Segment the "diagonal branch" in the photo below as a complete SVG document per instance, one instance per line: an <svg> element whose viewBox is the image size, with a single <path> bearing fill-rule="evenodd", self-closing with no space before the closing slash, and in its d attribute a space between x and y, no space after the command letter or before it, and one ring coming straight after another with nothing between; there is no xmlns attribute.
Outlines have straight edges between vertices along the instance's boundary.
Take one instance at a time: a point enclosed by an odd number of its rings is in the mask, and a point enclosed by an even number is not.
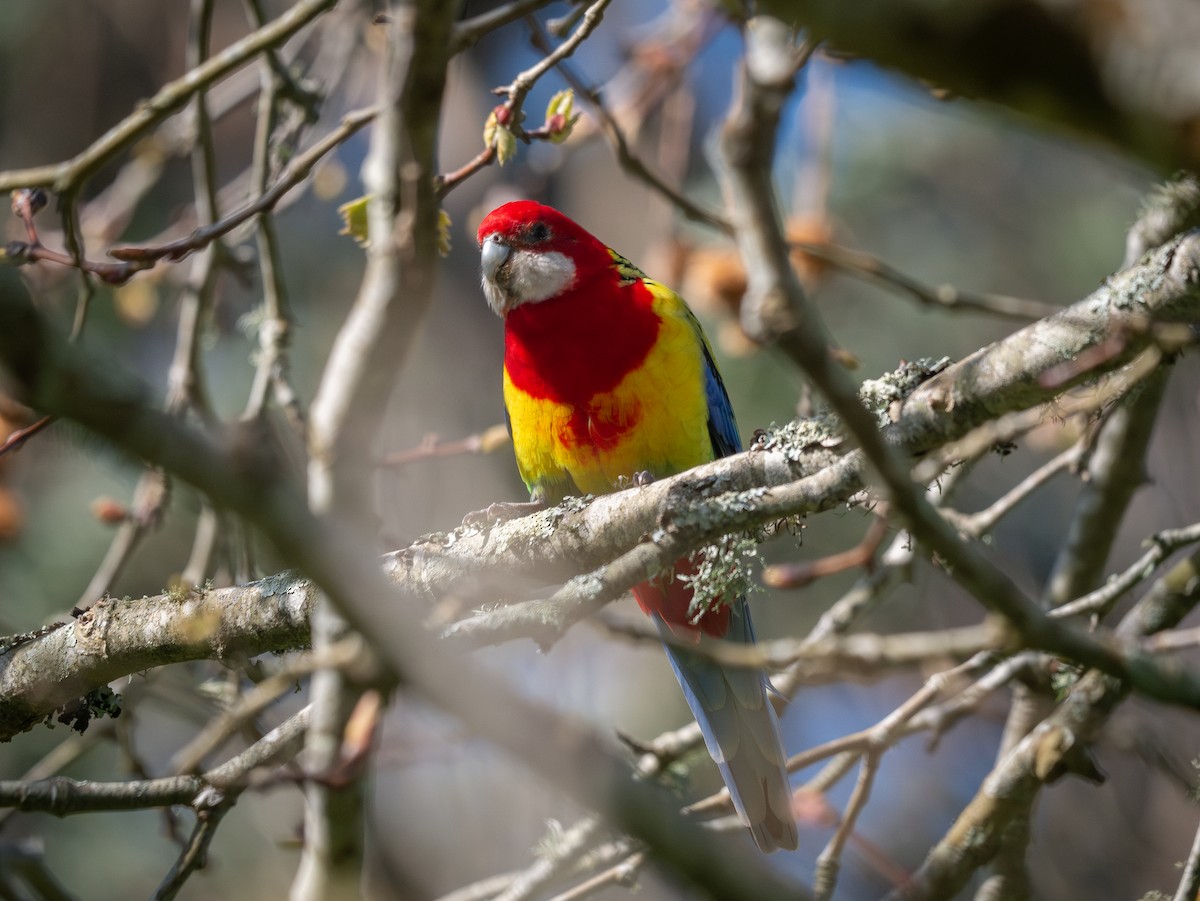
<svg viewBox="0 0 1200 901"><path fill-rule="evenodd" d="M276 19L213 56L201 65L162 87L157 93L74 158L61 163L29 169L0 172L0 193L23 187L50 187L58 193L68 193L77 187L114 156L131 146L164 118L180 110L198 92L219 81L267 49L277 47L298 31L334 6L338 0L301 0Z"/></svg>

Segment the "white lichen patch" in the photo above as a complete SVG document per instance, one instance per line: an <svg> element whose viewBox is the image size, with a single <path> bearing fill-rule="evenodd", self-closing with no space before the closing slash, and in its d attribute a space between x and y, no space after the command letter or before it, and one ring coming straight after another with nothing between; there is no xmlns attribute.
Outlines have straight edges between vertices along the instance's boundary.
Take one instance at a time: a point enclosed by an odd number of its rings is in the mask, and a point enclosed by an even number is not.
<svg viewBox="0 0 1200 901"><path fill-rule="evenodd" d="M595 571L573 577L564 585L573 594L581 598L594 599L600 596L606 588L603 578Z"/></svg>

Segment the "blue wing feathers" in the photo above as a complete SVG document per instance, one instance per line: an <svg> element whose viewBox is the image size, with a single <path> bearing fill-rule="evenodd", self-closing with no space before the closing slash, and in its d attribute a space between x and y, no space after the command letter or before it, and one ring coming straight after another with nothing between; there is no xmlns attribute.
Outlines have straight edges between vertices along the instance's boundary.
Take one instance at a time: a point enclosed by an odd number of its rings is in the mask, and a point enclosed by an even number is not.
<svg viewBox="0 0 1200 901"><path fill-rule="evenodd" d="M708 429L715 457L727 456L741 451L741 443L739 433L728 394L707 342L701 337L704 353L705 375L705 385L708 413Z"/></svg>

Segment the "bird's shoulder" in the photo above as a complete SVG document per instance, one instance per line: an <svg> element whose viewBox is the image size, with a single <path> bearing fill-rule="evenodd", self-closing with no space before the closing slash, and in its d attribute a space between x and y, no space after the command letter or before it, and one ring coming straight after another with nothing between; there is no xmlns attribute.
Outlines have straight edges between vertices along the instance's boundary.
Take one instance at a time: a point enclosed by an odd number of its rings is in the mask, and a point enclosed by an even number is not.
<svg viewBox="0 0 1200 901"><path fill-rule="evenodd" d="M644 289L647 293L651 307L662 320L674 320L677 326L674 330L676 345L697 349L700 360L708 412L708 428L714 454L721 457L741 450L739 433L728 394L714 357L713 351L701 324L684 299L669 287L648 276L628 259L612 249L608 248L614 270L622 286L635 290Z"/></svg>
<svg viewBox="0 0 1200 901"><path fill-rule="evenodd" d="M651 306L658 315L674 318L684 322L703 339L703 333L701 327L684 299L665 284L649 276L645 272L626 257L611 248L607 248L612 261L612 270L616 276L620 287L644 289Z"/></svg>
<svg viewBox="0 0 1200 901"><path fill-rule="evenodd" d="M611 259L611 266L623 286L649 280L645 273L628 259L610 247L605 247Z"/></svg>

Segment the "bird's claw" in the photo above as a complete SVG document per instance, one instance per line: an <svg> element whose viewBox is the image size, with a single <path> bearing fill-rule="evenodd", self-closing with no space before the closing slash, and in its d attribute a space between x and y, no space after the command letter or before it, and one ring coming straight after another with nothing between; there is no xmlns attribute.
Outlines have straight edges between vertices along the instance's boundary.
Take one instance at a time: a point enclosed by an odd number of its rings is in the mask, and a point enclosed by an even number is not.
<svg viewBox="0 0 1200 901"><path fill-rule="evenodd" d="M657 479L652 472L644 470L634 473L632 481L636 487L645 487L653 483Z"/></svg>
<svg viewBox="0 0 1200 901"><path fill-rule="evenodd" d="M470 512L463 517L462 526L467 527L484 527L521 517L545 508L545 504L539 501L528 502L496 502L483 509Z"/></svg>

